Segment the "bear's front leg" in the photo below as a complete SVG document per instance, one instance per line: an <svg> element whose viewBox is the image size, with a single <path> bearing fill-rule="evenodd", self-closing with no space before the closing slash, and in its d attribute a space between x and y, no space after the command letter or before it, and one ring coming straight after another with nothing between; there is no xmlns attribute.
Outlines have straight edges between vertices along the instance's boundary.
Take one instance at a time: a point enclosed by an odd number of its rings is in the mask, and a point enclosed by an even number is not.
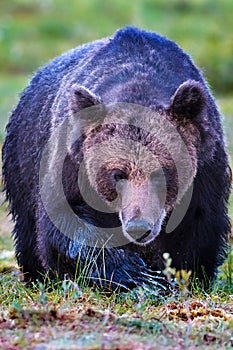
<svg viewBox="0 0 233 350"><path fill-rule="evenodd" d="M150 287L150 291L157 290L162 294L166 294L172 290L172 288L161 271L153 271L147 267L144 261L140 258L138 254L129 250L120 248L103 248L98 251L96 258L95 267L89 276L90 283L104 289L113 291L117 289L124 291L128 291L136 287L140 286L146 289Z"/></svg>
<svg viewBox="0 0 233 350"><path fill-rule="evenodd" d="M113 291L117 289L127 291L139 286L145 287L150 286L152 290L157 288L163 293L168 292L171 288L162 273L150 270L137 253L126 248L110 248L103 246L101 249L100 245L93 246L87 245L88 237L96 238L98 231L93 232L93 226L88 224L78 218L79 224L76 228L75 234L73 238L61 232L51 221L48 216L44 212L44 215L40 215L37 228L38 232L38 247L41 260L46 271L51 274L63 279L66 275L75 280L82 285L96 286L107 291Z"/></svg>

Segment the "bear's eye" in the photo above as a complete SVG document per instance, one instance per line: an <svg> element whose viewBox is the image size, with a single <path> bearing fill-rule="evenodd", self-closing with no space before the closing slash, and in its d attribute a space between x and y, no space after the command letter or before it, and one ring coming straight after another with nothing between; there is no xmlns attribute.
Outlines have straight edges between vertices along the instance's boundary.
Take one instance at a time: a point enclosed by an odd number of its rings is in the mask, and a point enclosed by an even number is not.
<svg viewBox="0 0 233 350"><path fill-rule="evenodd" d="M127 179L127 175L126 172L122 171L124 170L118 169L114 169L112 173L112 176L115 182L119 182L120 180Z"/></svg>

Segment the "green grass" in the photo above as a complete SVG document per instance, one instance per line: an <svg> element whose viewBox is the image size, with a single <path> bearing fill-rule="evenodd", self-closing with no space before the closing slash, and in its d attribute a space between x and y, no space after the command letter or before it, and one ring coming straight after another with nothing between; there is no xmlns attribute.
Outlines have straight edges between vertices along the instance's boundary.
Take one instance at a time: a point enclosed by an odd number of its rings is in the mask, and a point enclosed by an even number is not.
<svg viewBox="0 0 233 350"><path fill-rule="evenodd" d="M24 286L13 255L13 244L10 234L12 226L7 216L5 203L0 210L0 349L85 349L128 349L207 349L231 349L233 345L232 333L233 329L233 259L232 252L221 269L218 279L212 292L208 294L196 288L191 295L185 290L178 294L159 299L153 292L149 294L139 288L127 294L104 295L99 291L82 288L73 282L67 281L50 283L49 288L41 284L29 289ZM0 23L0 142L3 142L5 126L11 110L16 103L20 92L26 85L30 77L37 68L55 56L81 43L110 35L118 28L128 23L163 34L176 41L184 49L191 54L196 63L202 68L213 90L224 117L224 126L229 153L233 165L233 62L232 58L233 46L233 23L232 18L233 4L232 0L169 0L136 0L132 1L118 0L113 1L103 0L70 1L56 0L1 0ZM233 220L233 195L228 206ZM0 194L0 203L4 200Z"/></svg>
<svg viewBox="0 0 233 350"><path fill-rule="evenodd" d="M15 270L10 273L2 274L0 278L0 316L1 340L5 342L5 350L15 346L19 349L32 349L43 345L42 349L98 349L103 348L110 349L153 349L162 348L173 349L179 344L182 349L193 349L197 346L204 347L210 345L212 349L230 349L232 345L233 313L233 304L232 299L233 285L227 282L224 268L220 279L212 293L207 294L197 289L190 296L186 290L178 295L159 298L147 294L139 288L129 293L123 294L116 293L110 296L102 294L99 290L85 289L80 289L75 283L68 280L55 284L51 284L48 289L42 284L26 289L20 279L20 274Z"/></svg>

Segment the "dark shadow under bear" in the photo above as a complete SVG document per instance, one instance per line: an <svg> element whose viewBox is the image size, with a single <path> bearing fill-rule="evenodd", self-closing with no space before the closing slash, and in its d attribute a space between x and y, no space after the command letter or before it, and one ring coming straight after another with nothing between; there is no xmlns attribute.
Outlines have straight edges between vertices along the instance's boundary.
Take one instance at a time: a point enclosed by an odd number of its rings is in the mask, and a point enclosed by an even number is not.
<svg viewBox="0 0 233 350"><path fill-rule="evenodd" d="M73 278L83 276L90 285L94 284L113 290L119 285L126 289L160 280L158 271L164 270L163 253L168 252L176 269L191 270L206 288L216 276L217 268L226 256L230 226L226 205L229 195L231 177L223 137L220 115L204 79L189 57L174 43L161 36L134 28L128 27L119 31L112 37L78 47L55 59L38 71L24 92L10 119L3 149L3 179L9 206L15 222L14 233L17 260L25 275L25 280L38 279L43 273L52 272L62 278L67 274ZM190 172L184 175L186 184L180 194L176 155L185 173L185 154L179 152L174 136L182 139L190 159ZM166 227L175 209L177 213L183 204L188 207L180 223L169 232ZM160 140L160 130L167 123L173 126L180 136L162 135ZM110 233L113 228L118 228L113 243L109 243ZM93 202L94 197L101 207L101 211L92 207L88 201ZM136 117L132 105L136 106ZM105 142L107 147L100 148Z"/></svg>

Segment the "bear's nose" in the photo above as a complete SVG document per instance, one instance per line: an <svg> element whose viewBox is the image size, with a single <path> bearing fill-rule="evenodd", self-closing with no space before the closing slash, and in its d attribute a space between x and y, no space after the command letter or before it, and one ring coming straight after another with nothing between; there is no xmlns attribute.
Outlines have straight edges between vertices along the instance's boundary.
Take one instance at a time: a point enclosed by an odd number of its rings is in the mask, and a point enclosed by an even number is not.
<svg viewBox="0 0 233 350"><path fill-rule="evenodd" d="M146 221L144 220L129 220L125 229L126 229L127 233L135 240L139 242L140 242L140 240L144 239L150 234L152 227L152 225Z"/></svg>

